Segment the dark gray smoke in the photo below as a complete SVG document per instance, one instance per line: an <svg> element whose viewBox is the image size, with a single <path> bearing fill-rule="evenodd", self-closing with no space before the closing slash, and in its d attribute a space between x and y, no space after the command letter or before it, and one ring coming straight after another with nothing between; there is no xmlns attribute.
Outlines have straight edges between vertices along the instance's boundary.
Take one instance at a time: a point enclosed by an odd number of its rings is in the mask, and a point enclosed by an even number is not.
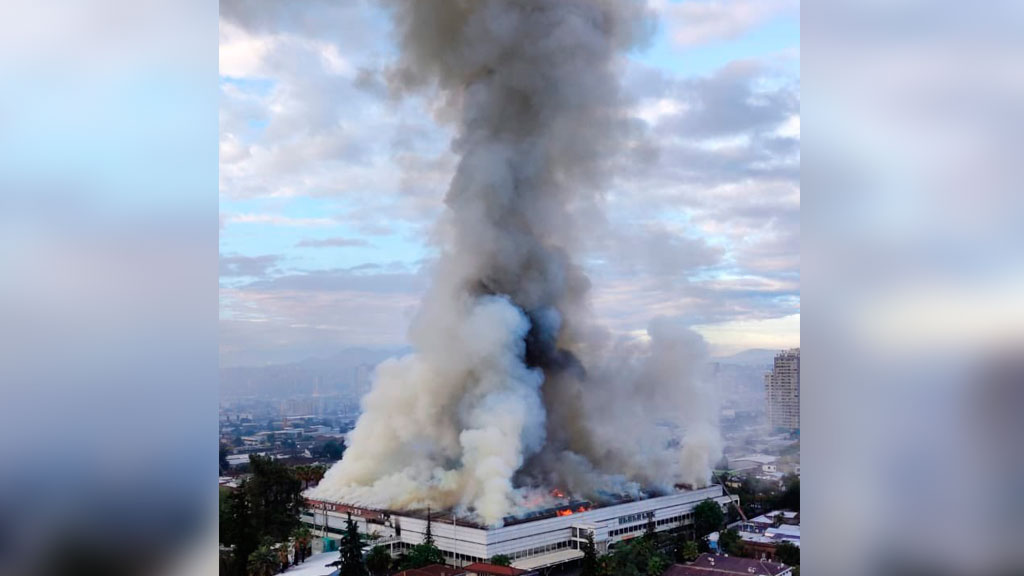
<svg viewBox="0 0 1024 576"><path fill-rule="evenodd" d="M603 187L629 133L628 110L618 85L623 55L650 34L652 19L643 2L602 0L402 0L388 3L399 31L401 57L390 78L396 91L426 90L438 97L439 115L456 125L454 148L461 158L447 194L442 254L434 282L409 332L416 353L381 365L343 461L330 470L313 495L384 507L455 507L492 524L523 507L535 506L553 486L585 498L625 490L664 488L677 481L706 483L710 463L720 450L712 403L693 377L704 343L692 332L664 323L653 325L646 341L615 344L592 321L587 297L590 281L571 255L580 253L589 228L600 223ZM669 448L682 435L682 448Z"/></svg>

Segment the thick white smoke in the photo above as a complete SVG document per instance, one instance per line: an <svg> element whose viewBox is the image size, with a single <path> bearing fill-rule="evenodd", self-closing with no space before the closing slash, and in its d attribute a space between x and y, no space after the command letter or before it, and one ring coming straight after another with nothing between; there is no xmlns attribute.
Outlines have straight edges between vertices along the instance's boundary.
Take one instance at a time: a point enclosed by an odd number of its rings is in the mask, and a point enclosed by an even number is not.
<svg viewBox="0 0 1024 576"><path fill-rule="evenodd" d="M556 487L580 498L599 499L625 491L669 489L675 481L703 485L720 451L713 399L697 382L704 346L697 334L664 321L652 323L647 341L613 342L590 318L587 294L590 282L570 255L580 250L591 218L599 213L610 161L621 149L628 126L617 80L622 56L651 30L649 14L641 2L600 0L403 0L389 3L400 35L401 57L390 77L395 90L425 89L437 94L458 133L453 145L461 158L446 198L445 238L434 281L409 332L415 353L380 365L343 459L329 471L311 496L386 508L453 507L492 525L523 509L542 504L550 488Z"/></svg>

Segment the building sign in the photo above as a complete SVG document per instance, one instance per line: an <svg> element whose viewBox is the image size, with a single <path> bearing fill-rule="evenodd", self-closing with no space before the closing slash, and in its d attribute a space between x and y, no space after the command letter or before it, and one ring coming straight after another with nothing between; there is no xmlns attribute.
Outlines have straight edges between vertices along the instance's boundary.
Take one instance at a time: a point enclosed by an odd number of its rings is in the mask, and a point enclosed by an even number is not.
<svg viewBox="0 0 1024 576"><path fill-rule="evenodd" d="M654 517L654 512L652 511L642 513L638 513L620 517L618 519L618 524L621 525L627 524L644 520Z"/></svg>
<svg viewBox="0 0 1024 576"><path fill-rule="evenodd" d="M339 503L329 502L318 500L307 499L307 505L312 510L319 511L336 512L342 515L350 514L355 517L374 520L384 520L387 516L385 513L375 510L357 507Z"/></svg>

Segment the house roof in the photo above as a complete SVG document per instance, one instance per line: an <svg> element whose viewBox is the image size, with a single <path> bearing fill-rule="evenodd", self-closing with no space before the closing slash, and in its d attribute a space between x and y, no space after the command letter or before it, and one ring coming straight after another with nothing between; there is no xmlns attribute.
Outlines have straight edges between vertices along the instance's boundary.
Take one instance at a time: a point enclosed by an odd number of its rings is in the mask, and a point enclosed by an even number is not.
<svg viewBox="0 0 1024 576"><path fill-rule="evenodd" d="M473 563L463 567L466 572L481 574L485 574L489 576L517 576L528 573L527 571L511 567L485 563Z"/></svg>
<svg viewBox="0 0 1024 576"><path fill-rule="evenodd" d="M662 576L721 576L728 575L759 576L776 576L786 573L791 567L779 563L732 556L703 554L692 563L686 565L676 564L670 567Z"/></svg>
<svg viewBox="0 0 1024 576"><path fill-rule="evenodd" d="M749 461L761 464L770 464L775 463L778 459L778 457L769 455L759 454L752 455L734 458L730 459L730 462Z"/></svg>
<svg viewBox="0 0 1024 576"><path fill-rule="evenodd" d="M394 575L397 576L457 576L465 574L466 570L450 566L438 564L433 564L427 566L403 571Z"/></svg>

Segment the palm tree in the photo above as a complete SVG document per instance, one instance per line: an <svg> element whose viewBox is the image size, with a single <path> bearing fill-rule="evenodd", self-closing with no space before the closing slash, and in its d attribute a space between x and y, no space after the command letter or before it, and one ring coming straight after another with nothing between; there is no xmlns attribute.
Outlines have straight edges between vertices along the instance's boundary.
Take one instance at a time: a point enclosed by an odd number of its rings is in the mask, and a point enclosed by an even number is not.
<svg viewBox="0 0 1024 576"><path fill-rule="evenodd" d="M326 472L326 468L322 465L317 465L309 467L309 471L310 475L309 480L311 483L316 484L320 482Z"/></svg>
<svg viewBox="0 0 1024 576"><path fill-rule="evenodd" d="M248 570L248 576L273 576L279 571L280 565L279 561L275 553L267 545L263 545L249 555L247 566Z"/></svg>
<svg viewBox="0 0 1024 576"><path fill-rule="evenodd" d="M301 481L303 482L303 489L308 488L309 482L309 467L304 465L298 465L293 470L294 475Z"/></svg>
<svg viewBox="0 0 1024 576"><path fill-rule="evenodd" d="M286 570L289 564L288 555L288 546L285 544L281 544L276 547L275 551L279 562L278 566L279 566L281 571Z"/></svg>
<svg viewBox="0 0 1024 576"><path fill-rule="evenodd" d="M295 541L296 557L295 555L296 564L303 562L306 558L306 551L312 539L312 535L310 531L307 527L303 526L294 531L292 537Z"/></svg>

